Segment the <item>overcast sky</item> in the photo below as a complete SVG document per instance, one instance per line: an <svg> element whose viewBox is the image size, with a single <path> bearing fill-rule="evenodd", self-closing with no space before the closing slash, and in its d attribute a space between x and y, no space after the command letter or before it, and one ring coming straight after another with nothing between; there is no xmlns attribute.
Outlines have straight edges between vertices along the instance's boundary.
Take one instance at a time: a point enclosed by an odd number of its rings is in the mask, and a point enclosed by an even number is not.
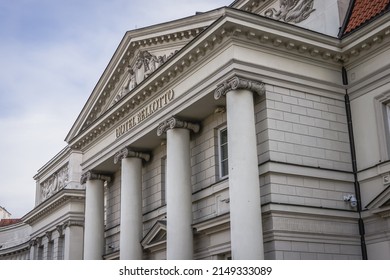
<svg viewBox="0 0 390 280"><path fill-rule="evenodd" d="M35 201L35 182L33 178L37 171L41 167L66 146L64 139L104 70L126 31L192 15L197 11L205 11L231 4L231 0L64 0L0 0L0 180L0 206L4 207L11 213L13 218L20 218L33 209Z"/></svg>

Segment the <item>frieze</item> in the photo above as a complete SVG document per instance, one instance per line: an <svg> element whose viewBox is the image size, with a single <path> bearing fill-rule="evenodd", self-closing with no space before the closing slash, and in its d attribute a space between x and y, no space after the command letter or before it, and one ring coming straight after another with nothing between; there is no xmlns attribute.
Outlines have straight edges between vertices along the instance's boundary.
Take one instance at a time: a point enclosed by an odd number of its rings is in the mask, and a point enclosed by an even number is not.
<svg viewBox="0 0 390 280"><path fill-rule="evenodd" d="M41 184L41 201L43 201L47 199L60 190L64 188L68 184L69 176L68 164L61 169L53 174L51 177Z"/></svg>
<svg viewBox="0 0 390 280"><path fill-rule="evenodd" d="M234 90L245 89L247 89L257 93L261 95L265 93L265 84L260 82L252 81L235 76L234 77L230 79L225 81L225 82L218 86L214 93L214 98L218 100L221 96L225 96L227 92Z"/></svg>
<svg viewBox="0 0 390 280"><path fill-rule="evenodd" d="M125 134L155 113L160 110L167 105L174 99L175 95L173 90L170 90L159 96L153 100L147 105L142 108L134 114L127 118L126 121L121 124L116 128L115 133L116 138L118 138Z"/></svg>
<svg viewBox="0 0 390 280"><path fill-rule="evenodd" d="M161 123L160 124L157 129L157 135L160 136L164 133L168 131L166 130L177 128L186 128L193 131L195 133L199 132L200 126L197 124L181 120L175 117L172 117Z"/></svg>
<svg viewBox="0 0 390 280"><path fill-rule="evenodd" d="M289 23L298 23L306 20L315 9L313 8L314 4L314 0L279 0L279 10L274 9L276 8L271 8L265 11L265 16L276 20L280 20Z"/></svg>

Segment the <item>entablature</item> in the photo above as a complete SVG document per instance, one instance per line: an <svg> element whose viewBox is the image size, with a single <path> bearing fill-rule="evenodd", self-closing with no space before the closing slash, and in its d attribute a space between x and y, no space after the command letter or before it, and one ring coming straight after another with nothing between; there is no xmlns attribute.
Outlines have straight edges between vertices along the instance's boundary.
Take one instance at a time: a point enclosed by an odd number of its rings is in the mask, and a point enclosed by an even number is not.
<svg viewBox="0 0 390 280"><path fill-rule="evenodd" d="M223 16L206 28L193 30L191 40L168 60L130 91L119 98L101 114L93 120L75 137L70 142L72 149L84 150L99 137L124 120L127 116L140 109L147 103L152 101L165 90L173 89L174 82L184 77L183 73L204 61L211 58L210 53L230 41L243 42L280 53L286 56L293 55L298 59L321 65L325 64L337 70L347 63L351 57L351 49L338 39L281 22L272 20L261 16L229 8L222 8ZM152 44L156 40L149 41L145 40L130 43L133 48ZM121 64L123 69L134 52L127 51ZM113 96L103 90L101 98ZM382 41L370 37L369 40L374 40L378 45ZM337 81L342 88L341 79ZM344 52L342 46L348 50ZM353 55L360 56L358 52ZM388 31L383 30L384 34Z"/></svg>

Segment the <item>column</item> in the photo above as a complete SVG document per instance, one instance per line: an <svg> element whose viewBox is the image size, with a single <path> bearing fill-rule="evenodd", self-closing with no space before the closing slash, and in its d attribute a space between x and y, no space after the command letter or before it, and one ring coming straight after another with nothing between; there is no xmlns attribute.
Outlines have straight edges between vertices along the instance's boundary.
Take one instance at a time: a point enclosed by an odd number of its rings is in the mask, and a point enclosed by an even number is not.
<svg viewBox="0 0 390 280"><path fill-rule="evenodd" d="M110 181L110 177L88 171L81 176L81 184L86 184L85 214L84 248L84 260L101 260L104 253L104 181Z"/></svg>
<svg viewBox="0 0 390 280"><path fill-rule="evenodd" d="M46 260L52 260L52 248L53 250L52 243L52 233L48 231L47 231L44 237L43 238L43 259Z"/></svg>
<svg viewBox="0 0 390 280"><path fill-rule="evenodd" d="M142 260L143 251L141 241L143 236L142 232L143 228L142 215L142 160L149 161L150 157L148 154L131 151L129 148L124 148L115 155L114 159L114 163L121 161L121 189L120 242L120 260Z"/></svg>
<svg viewBox="0 0 390 280"><path fill-rule="evenodd" d="M231 232L231 241L232 255L233 259L264 259L264 254L259 182L256 135L254 113L253 91L259 94L265 94L264 84L249 81L236 76L223 83L215 92L216 99L226 95L228 140L229 178L230 210Z"/></svg>
<svg viewBox="0 0 390 280"><path fill-rule="evenodd" d="M63 258L62 251L62 247L63 245L61 244L63 237L63 226L61 225L57 225L56 228L56 230L54 231L52 236L53 240L53 260L62 260Z"/></svg>
<svg viewBox="0 0 390 280"><path fill-rule="evenodd" d="M83 254L82 250L83 246L83 225L84 225L82 221L74 220L68 220L64 225L64 242L63 246L64 260L83 260ZM100 259L104 252L104 235L103 236L102 254L100 252ZM104 228L102 233L104 234Z"/></svg>
<svg viewBox="0 0 390 280"><path fill-rule="evenodd" d="M167 259L172 260L184 260L193 259L193 244L192 221L192 196L190 158L190 130L196 133L199 131L199 125L186 122L173 117L159 125L157 132L158 136L167 133L167 163L166 186L167 218Z"/></svg>
<svg viewBox="0 0 390 280"><path fill-rule="evenodd" d="M29 242L29 260L36 260L37 243L36 239L34 239Z"/></svg>

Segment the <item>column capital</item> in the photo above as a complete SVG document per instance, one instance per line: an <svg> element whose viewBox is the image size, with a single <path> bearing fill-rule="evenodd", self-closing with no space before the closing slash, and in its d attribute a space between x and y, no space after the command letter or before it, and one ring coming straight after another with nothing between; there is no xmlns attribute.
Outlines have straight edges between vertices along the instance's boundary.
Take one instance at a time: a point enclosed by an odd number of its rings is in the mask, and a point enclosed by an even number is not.
<svg viewBox="0 0 390 280"><path fill-rule="evenodd" d="M82 175L80 181L81 184L85 184L87 181L92 180L100 180L110 182L112 177L106 174L99 174L92 171L88 171L83 174Z"/></svg>
<svg viewBox="0 0 390 280"><path fill-rule="evenodd" d="M221 96L225 96L227 92L232 91L230 90L247 89L260 95L264 94L265 92L265 84L261 82L254 81L246 79L236 76L224 81L222 84L218 85L218 86L214 93L214 97L217 101Z"/></svg>
<svg viewBox="0 0 390 280"><path fill-rule="evenodd" d="M195 133L199 132L200 127L198 124L185 121L179 119L175 117L172 117L159 124L158 128L157 129L157 135L160 136L164 133L168 131L167 130L175 128L186 128L193 131Z"/></svg>
<svg viewBox="0 0 390 280"><path fill-rule="evenodd" d="M84 227L84 223L83 221L73 220L69 220L67 221L63 224L63 228L66 229L68 227L76 226L80 227Z"/></svg>
<svg viewBox="0 0 390 280"><path fill-rule="evenodd" d="M133 157L140 158L146 161L146 162L150 160L150 155L147 153L138 152L134 151L127 147L125 147L115 154L114 159L114 163L116 164L124 158Z"/></svg>

